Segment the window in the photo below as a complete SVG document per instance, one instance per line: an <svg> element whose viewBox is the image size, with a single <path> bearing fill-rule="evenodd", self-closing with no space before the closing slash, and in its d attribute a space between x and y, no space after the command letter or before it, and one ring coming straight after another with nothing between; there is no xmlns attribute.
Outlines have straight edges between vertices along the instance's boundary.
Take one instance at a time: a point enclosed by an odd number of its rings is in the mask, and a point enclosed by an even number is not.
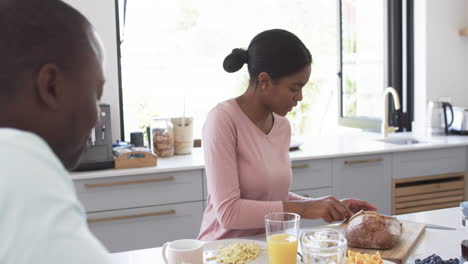
<svg viewBox="0 0 468 264"><path fill-rule="evenodd" d="M339 0L340 4L339 26L340 30L340 69L338 74L340 89L340 125L356 127L372 130L379 130L383 111L383 103L382 92L387 87L394 87L399 93L404 111L393 111L393 104L389 104L390 122L404 130L410 130L410 121L412 117L412 69L411 65L412 57L412 1L391 0Z"/></svg>
<svg viewBox="0 0 468 264"><path fill-rule="evenodd" d="M275 28L287 29L299 36L310 50L314 60L310 81L304 88L304 99L288 116L293 128L293 135L313 136L326 134L342 125L366 128L379 127L382 108L381 94L389 79L387 31L387 0L274 0L175 0L171 1L155 0L116 0L119 6L120 36L120 57L122 84L121 91L122 126L124 139L129 139L129 132L143 131L154 117L194 116L195 120L195 137L200 139L202 127L208 112L218 103L242 94L248 84L248 75L246 66L239 72L231 74L225 72L222 67L223 60L233 48L246 48L253 37L264 30ZM404 115L392 113L394 122ZM337 90L337 61L339 84ZM401 72L401 62L398 66ZM402 92L403 87L397 87Z"/></svg>
<svg viewBox="0 0 468 264"><path fill-rule="evenodd" d="M337 51L337 2L328 0L278 0L273 3L268 0L175 0L171 1L155 0L118 0L121 15L121 60L123 116L126 139L130 132L142 130L154 116L172 116L191 115L195 117L195 136L200 137L203 124L208 111L221 101L238 96L244 91L248 83L248 74L245 66L240 72L229 74L222 69L222 62L232 49L241 47L246 48L253 37L262 31L274 28L281 28L291 31L300 37L312 53L314 61L310 81L304 89L304 100L289 116L295 134L320 134L336 126L337 106L336 73ZM125 24L122 18L125 9Z"/></svg>

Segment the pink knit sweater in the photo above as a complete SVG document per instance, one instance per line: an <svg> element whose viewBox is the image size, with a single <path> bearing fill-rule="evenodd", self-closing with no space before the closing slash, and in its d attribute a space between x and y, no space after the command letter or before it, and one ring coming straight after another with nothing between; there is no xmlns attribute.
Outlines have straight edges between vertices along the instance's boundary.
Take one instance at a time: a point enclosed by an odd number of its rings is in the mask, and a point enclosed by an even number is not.
<svg viewBox="0 0 468 264"><path fill-rule="evenodd" d="M203 144L208 193L208 201L198 239L205 240L214 240L259 234L264 232L264 216L269 213L283 211L282 201L307 199L289 192L292 179L291 164L289 156L289 149L291 133L289 122L285 117L274 114L274 124L270 132L266 134L259 129L245 114L233 98L217 105L209 114L203 129L202 140Z"/></svg>

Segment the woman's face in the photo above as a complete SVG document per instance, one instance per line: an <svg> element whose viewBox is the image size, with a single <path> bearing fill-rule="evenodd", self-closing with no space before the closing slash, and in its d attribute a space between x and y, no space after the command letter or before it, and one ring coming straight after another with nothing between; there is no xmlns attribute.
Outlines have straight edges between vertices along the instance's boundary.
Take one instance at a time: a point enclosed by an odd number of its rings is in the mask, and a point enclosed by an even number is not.
<svg viewBox="0 0 468 264"><path fill-rule="evenodd" d="M268 107L271 112L274 112L282 116L284 116L289 112L296 106L298 102L302 100L302 89L309 80L311 72L311 66L309 65L297 72L287 76L281 78L275 81L270 81L268 87L265 91L264 104Z"/></svg>

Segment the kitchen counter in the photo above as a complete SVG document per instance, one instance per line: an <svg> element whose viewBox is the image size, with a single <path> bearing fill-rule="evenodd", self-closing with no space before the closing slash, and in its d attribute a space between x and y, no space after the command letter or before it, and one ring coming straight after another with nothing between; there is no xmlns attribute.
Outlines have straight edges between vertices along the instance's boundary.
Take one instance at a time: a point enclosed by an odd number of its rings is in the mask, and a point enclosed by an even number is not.
<svg viewBox="0 0 468 264"><path fill-rule="evenodd" d="M446 259L458 257L461 253L460 244L461 240L468 239L468 232L460 224L460 212L458 207L452 208L407 214L397 216L403 220L446 226L456 228L456 230L445 230L426 228L425 232L420 239L411 253L409 258L418 255L426 255L437 254ZM156 264L163 263L161 256L161 248L154 248L152 249L138 250L111 254L112 259L114 264ZM247 238L264 241L264 236L247 237Z"/></svg>
<svg viewBox="0 0 468 264"><path fill-rule="evenodd" d="M388 136L391 138L415 138L421 143L406 145L399 145L378 141L381 135L376 133L356 132L352 134L330 136L310 139L303 144L299 150L291 151L290 156L293 161L332 158L360 155L400 152L451 147L462 146L468 146L468 136L454 136L422 137L413 137L411 133L395 133ZM72 172L71 176L73 180L92 179L96 178L113 177L135 175L164 172L200 169L204 168L203 152L201 148L196 148L191 155L178 155L168 158L158 158L158 166L152 167L129 169L113 169L85 172Z"/></svg>

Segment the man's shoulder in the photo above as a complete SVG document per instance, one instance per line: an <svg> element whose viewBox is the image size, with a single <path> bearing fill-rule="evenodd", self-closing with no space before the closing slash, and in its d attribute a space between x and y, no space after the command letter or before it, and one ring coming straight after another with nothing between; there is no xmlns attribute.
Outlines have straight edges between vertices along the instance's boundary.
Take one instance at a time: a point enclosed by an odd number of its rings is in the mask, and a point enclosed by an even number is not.
<svg viewBox="0 0 468 264"><path fill-rule="evenodd" d="M31 195L24 198L32 197L39 192L43 194L52 188L62 190L73 191L72 183L68 173L48 145L37 135L30 133L12 129L2 129L0 131L0 169L1 173L0 180L0 192L7 193L13 193L24 192Z"/></svg>
<svg viewBox="0 0 468 264"><path fill-rule="evenodd" d="M24 169L34 169L31 163L41 163L48 164L53 168L65 171L65 170L55 154L47 143L42 138L35 134L30 132L8 128L0 128L0 160L1 168L5 168L9 166L15 166L20 165Z"/></svg>

